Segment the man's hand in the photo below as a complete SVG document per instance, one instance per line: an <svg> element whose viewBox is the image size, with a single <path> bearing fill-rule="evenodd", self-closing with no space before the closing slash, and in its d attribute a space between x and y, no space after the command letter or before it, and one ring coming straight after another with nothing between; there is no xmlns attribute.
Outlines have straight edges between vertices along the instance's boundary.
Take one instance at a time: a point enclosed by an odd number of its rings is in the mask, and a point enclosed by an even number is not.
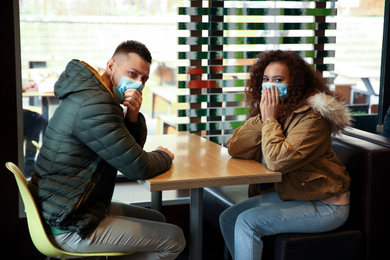
<svg viewBox="0 0 390 260"><path fill-rule="evenodd" d="M174 155L173 153L166 148L162 147L163 146L159 146L155 149L158 150L160 150L166 152L169 156L170 154L170 156L172 159L173 162L175 156Z"/></svg>
<svg viewBox="0 0 390 260"><path fill-rule="evenodd" d="M125 98L123 103L127 108L127 112L126 117L127 117L129 121L134 123L138 122L138 116L142 103L142 91L139 91L135 89L127 89L124 93Z"/></svg>
<svg viewBox="0 0 390 260"><path fill-rule="evenodd" d="M278 117L280 108L279 94L277 89L273 86L270 88L265 88L265 89L262 94L261 99L260 106L261 118L263 122L267 121L268 120L276 119Z"/></svg>

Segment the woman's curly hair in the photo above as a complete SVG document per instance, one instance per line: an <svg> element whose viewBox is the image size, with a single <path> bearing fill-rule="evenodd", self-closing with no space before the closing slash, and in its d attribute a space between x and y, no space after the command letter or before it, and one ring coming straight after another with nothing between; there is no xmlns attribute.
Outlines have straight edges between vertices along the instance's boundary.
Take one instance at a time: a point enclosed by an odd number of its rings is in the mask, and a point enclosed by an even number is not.
<svg viewBox="0 0 390 260"><path fill-rule="evenodd" d="M263 75L266 67L273 62L280 62L284 63L288 66L290 73L290 82L287 88L287 96L282 99L280 113L277 119L279 123L283 125L292 112L306 104L307 104L307 98L318 92L323 92L329 95L335 96L333 92L330 90L322 76L317 72L297 53L278 50L274 51L269 51L258 54L254 65L250 69L250 78L245 89L245 93L246 101L250 108L249 113L249 118L259 114L259 106L261 98Z"/></svg>

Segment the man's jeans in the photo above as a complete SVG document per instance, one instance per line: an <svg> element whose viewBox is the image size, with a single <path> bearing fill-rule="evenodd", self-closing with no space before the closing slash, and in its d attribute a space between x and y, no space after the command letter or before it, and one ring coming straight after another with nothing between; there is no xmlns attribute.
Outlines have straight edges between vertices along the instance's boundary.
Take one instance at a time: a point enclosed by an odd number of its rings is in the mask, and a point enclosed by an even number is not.
<svg viewBox="0 0 390 260"><path fill-rule="evenodd" d="M301 201L282 201L275 191L256 196L231 207L224 211L220 217L220 224L223 236L230 252L235 260L240 260L261 259L263 247L262 237L282 233L310 233L330 231L340 227L347 220L349 212L349 204L339 206L326 204L320 201L307 202Z"/></svg>

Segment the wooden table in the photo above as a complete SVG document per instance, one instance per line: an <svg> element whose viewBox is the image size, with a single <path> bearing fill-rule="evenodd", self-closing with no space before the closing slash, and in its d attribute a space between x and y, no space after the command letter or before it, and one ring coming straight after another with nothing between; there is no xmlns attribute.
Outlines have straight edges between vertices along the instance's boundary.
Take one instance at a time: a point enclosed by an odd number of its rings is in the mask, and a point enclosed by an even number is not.
<svg viewBox="0 0 390 260"><path fill-rule="evenodd" d="M161 192L165 190L190 189L190 239L189 243L190 251L190 259L202 259L203 212L203 188L206 187L232 185L260 183L281 182L281 173L269 171L261 164L252 160L246 160L233 158L228 154L227 149L213 142L194 134L182 134L180 135L160 135L148 136L144 150L151 151L160 145L167 148L175 154L172 168L165 173L148 180L139 182L152 192L152 208L157 209L161 209L161 201L162 197Z"/></svg>
<svg viewBox="0 0 390 260"><path fill-rule="evenodd" d="M55 109L54 108L49 110L50 105L55 106L59 105L59 100L54 94L54 92L46 92L32 91L22 92L22 96L30 99L30 100L34 98L39 98L41 99L39 107L37 107L37 104L31 104L28 106L23 107L30 110L31 110L35 112L39 112L42 116L47 122L51 117ZM32 102L35 103L37 102Z"/></svg>
<svg viewBox="0 0 390 260"><path fill-rule="evenodd" d="M47 92L31 91L26 91L28 92L24 92L21 94L25 97L55 97L54 92Z"/></svg>

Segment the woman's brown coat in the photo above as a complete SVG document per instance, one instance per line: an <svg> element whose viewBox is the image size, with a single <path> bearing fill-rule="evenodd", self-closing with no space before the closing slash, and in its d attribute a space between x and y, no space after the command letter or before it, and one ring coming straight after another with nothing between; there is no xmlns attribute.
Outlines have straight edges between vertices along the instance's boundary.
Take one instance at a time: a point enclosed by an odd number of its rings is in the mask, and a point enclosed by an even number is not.
<svg viewBox="0 0 390 260"><path fill-rule="evenodd" d="M233 157L256 160L266 165L270 170L282 172L282 182L275 184L275 188L280 198L284 200L298 200L305 201L326 199L349 190L350 178L345 167L339 160L331 148L332 136L350 124L351 119L348 108L334 98L323 93L319 93L308 99L308 104L293 112L283 127L275 120L270 120L263 123L260 115L249 119L244 125L237 129L228 141L229 154Z"/></svg>

